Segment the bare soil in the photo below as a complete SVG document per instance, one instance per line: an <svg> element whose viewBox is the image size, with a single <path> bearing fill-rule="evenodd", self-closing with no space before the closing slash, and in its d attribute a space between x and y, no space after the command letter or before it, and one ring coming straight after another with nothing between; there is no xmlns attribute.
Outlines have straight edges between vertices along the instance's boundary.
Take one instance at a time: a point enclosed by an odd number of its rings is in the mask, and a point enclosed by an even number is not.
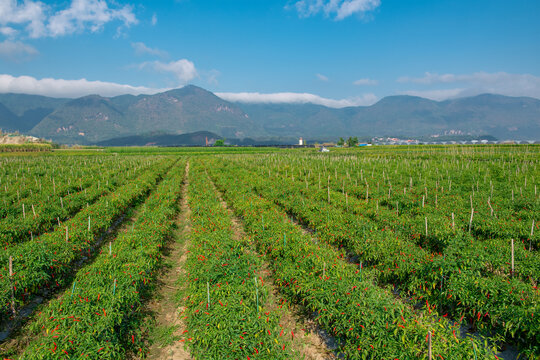
<svg viewBox="0 0 540 360"><path fill-rule="evenodd" d="M177 280L184 278L185 274L184 265L187 257L188 237L191 230L189 219L191 211L188 205L189 167L189 161L186 167L186 173L182 193L179 216L176 221L177 225L177 230L174 235L174 239L170 242L165 250L164 263L170 265L164 268L158 280L156 288L159 289L156 296L148 305L150 313L153 314L155 322L154 327L158 329L167 329L171 330L165 345L157 341L152 344L147 359L174 360L192 359L181 338L185 327L180 314L184 312L185 308L179 305L178 296L182 282Z"/></svg>

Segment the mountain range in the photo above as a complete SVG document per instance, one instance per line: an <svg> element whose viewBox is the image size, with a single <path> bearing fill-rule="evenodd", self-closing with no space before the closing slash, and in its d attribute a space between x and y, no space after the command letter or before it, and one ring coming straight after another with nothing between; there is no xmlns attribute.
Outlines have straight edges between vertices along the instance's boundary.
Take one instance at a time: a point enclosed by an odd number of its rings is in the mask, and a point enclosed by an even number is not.
<svg viewBox="0 0 540 360"><path fill-rule="evenodd" d="M64 99L22 94L0 94L0 129L19 132L68 144L88 144L105 143L116 138L123 138L124 143L129 144L130 137L152 134L175 135L204 131L229 139L253 138L258 139L278 139L303 137L307 139L334 139L338 137L357 136L361 138L383 136L419 138L435 135L490 135L499 139L540 140L540 99L487 94L438 102L414 96L388 96L370 106L347 107L338 109L312 104L250 104L229 102L202 88L189 85L184 87L152 95L125 95L108 98L94 95L73 99Z"/></svg>

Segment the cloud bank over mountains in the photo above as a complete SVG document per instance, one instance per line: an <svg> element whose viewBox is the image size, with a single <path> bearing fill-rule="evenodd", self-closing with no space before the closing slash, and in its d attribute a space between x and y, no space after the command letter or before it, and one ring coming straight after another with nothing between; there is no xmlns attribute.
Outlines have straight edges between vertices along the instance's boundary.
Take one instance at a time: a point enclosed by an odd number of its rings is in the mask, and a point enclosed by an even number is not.
<svg viewBox="0 0 540 360"><path fill-rule="evenodd" d="M400 93L411 95L424 97L435 100L444 100L448 98L462 97L476 95L482 93L491 93L509 96L526 96L540 99L540 77L529 74L514 74L503 72L492 73L482 72L478 72L470 74L441 74L426 72L423 77L401 77L397 79L397 83L410 84L427 87L429 89L419 89L403 91ZM441 86L446 87L450 85L454 86L450 88L437 88Z"/></svg>
<svg viewBox="0 0 540 360"><path fill-rule="evenodd" d="M450 84L459 84L465 86L446 89L420 89L400 91L395 93L422 97L439 101L453 98L478 95L484 93L490 93L511 96L526 96L540 99L540 78L529 74L487 73L479 73L468 75L458 75L448 74L440 75L427 73L424 77L417 78L409 77L404 77L397 79L398 83L427 85ZM21 76L17 77L7 74L0 74L0 93L20 93L59 97L73 98L93 94L105 96L153 94L172 89L170 88L157 88L83 79L72 80L48 78L38 79L31 76ZM282 103L301 104L310 103L335 108L340 108L352 106L370 106L379 100L378 96L372 93L365 93L359 96L342 99L332 99L309 93L284 92L270 93L248 92L216 92L216 95L228 101L250 103ZM167 73L173 76L179 83L186 84L200 76L194 64L186 59L176 61L166 62L157 61L147 62L138 65L141 69L149 68L153 71ZM361 79L354 84L361 85L376 85L377 81L369 79Z"/></svg>

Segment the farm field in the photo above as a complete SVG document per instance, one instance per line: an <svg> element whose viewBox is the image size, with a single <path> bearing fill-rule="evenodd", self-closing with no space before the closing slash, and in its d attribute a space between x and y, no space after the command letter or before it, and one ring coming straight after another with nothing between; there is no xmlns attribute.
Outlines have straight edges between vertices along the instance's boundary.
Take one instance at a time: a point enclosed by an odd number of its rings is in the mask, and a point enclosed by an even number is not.
<svg viewBox="0 0 540 360"><path fill-rule="evenodd" d="M540 359L540 224L540 146L455 146L451 145L334 149L329 153L318 153L314 149L172 148L123 148L0 155L0 310L0 357L7 359L495 359Z"/></svg>

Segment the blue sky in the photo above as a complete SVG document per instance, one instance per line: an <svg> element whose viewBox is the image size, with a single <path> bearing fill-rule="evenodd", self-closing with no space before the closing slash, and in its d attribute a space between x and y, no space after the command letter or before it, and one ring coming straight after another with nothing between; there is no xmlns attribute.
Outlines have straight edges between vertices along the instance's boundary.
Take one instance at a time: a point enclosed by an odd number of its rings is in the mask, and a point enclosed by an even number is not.
<svg viewBox="0 0 540 360"><path fill-rule="evenodd" d="M540 97L540 1L536 0L418 0L414 1L394 0L172 0L149 1L93 0L36 1L0 0L0 92L17 92L73 97L94 93L108 96L126 93L152 93L189 84L201 86L229 100L260 102L313 102L331 106L370 105L385 96L403 94L417 95L437 100L489 92L513 96Z"/></svg>

